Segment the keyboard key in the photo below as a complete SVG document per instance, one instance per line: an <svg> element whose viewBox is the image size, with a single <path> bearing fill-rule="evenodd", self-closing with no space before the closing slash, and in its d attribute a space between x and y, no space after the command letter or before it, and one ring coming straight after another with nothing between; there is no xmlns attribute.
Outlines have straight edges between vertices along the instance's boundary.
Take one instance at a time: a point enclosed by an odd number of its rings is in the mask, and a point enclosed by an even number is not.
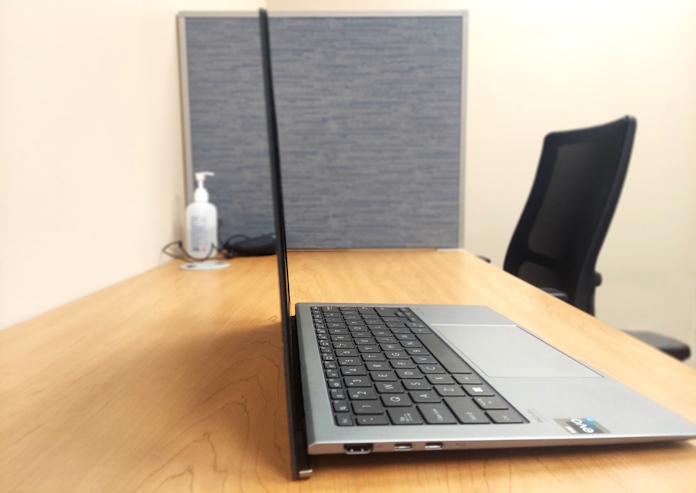
<svg viewBox="0 0 696 493"><path fill-rule="evenodd" d="M331 399L334 400L342 400L346 399L346 395L344 390L342 389L331 389L330 391Z"/></svg>
<svg viewBox="0 0 696 493"><path fill-rule="evenodd" d="M442 385L454 385L455 381L453 380L452 376L445 374L429 374L425 376L431 384Z"/></svg>
<svg viewBox="0 0 696 493"><path fill-rule="evenodd" d="M396 374L402 379L419 379L423 378L423 374L417 369L397 369Z"/></svg>
<svg viewBox="0 0 696 493"><path fill-rule="evenodd" d="M329 362L325 362L323 363L324 369L336 369L337 367L337 365L335 361L331 361Z"/></svg>
<svg viewBox="0 0 696 493"><path fill-rule="evenodd" d="M406 326L410 328L426 328L426 327L423 323L410 321L408 322L406 322Z"/></svg>
<svg viewBox="0 0 696 493"><path fill-rule="evenodd" d="M362 353L376 353L380 352L380 348L376 345L358 345L358 350Z"/></svg>
<svg viewBox="0 0 696 493"><path fill-rule="evenodd" d="M473 384L469 385L462 385L467 394L473 397L484 396L494 396L496 395L493 389L489 386L485 384L476 385Z"/></svg>
<svg viewBox="0 0 696 493"><path fill-rule="evenodd" d="M360 334L366 334L369 332L366 326L362 325L356 325L354 326L349 326L348 328L353 335Z"/></svg>
<svg viewBox="0 0 696 493"><path fill-rule="evenodd" d="M355 414L383 414L385 410L383 406L377 401L357 402L357 401L352 403L352 407Z"/></svg>
<svg viewBox="0 0 696 493"><path fill-rule="evenodd" d="M464 392L460 386L456 385L435 385L434 388L439 395L443 397L449 397L466 396L465 392Z"/></svg>
<svg viewBox="0 0 696 493"><path fill-rule="evenodd" d="M335 359L334 355L332 354L322 354L322 360L325 361L334 361Z"/></svg>
<svg viewBox="0 0 696 493"><path fill-rule="evenodd" d="M375 387L379 393L400 393L404 392L404 388L402 384L398 382L379 382L375 383Z"/></svg>
<svg viewBox="0 0 696 493"><path fill-rule="evenodd" d="M360 366L362 365L362 361L357 357L342 357L337 359L340 366Z"/></svg>
<svg viewBox="0 0 696 493"><path fill-rule="evenodd" d="M419 334L419 340L449 373L472 373L471 369L462 359L459 355L458 355L435 334Z"/></svg>
<svg viewBox="0 0 696 493"><path fill-rule="evenodd" d="M329 388L333 388L333 389L342 387L342 383L341 383L340 379L335 379L329 378L331 379L327 379L327 384Z"/></svg>
<svg viewBox="0 0 696 493"><path fill-rule="evenodd" d="M410 355L420 355L427 356L431 354L424 348L406 348L407 353Z"/></svg>
<svg viewBox="0 0 696 493"><path fill-rule="evenodd" d="M490 422L483 412L475 405L471 399L464 397L452 397L448 398L444 398L445 402L455 415L461 424L484 424Z"/></svg>
<svg viewBox="0 0 696 493"><path fill-rule="evenodd" d="M395 337L389 336L387 337L376 337L375 339L377 343L382 344L392 344L397 343L397 339ZM394 349L392 348L391 348L389 349Z"/></svg>
<svg viewBox="0 0 696 493"><path fill-rule="evenodd" d="M340 414L336 414L336 422L338 426L353 426L353 421L351 415L347 413L338 413Z"/></svg>
<svg viewBox="0 0 696 493"><path fill-rule="evenodd" d="M354 377L345 377L344 380L346 387L350 388L355 387L371 387L372 383L369 377L365 376L358 376Z"/></svg>
<svg viewBox="0 0 696 493"><path fill-rule="evenodd" d="M407 407L412 405L413 403L409 396L406 394L388 394L382 395L380 397L384 406L389 407Z"/></svg>
<svg viewBox="0 0 696 493"><path fill-rule="evenodd" d="M344 334L346 335L332 335L331 337L331 341L336 342L342 342L351 343L352 339L350 335Z"/></svg>
<svg viewBox="0 0 696 493"><path fill-rule="evenodd" d="M385 361L385 358L383 354L379 353L365 353L361 354L361 356L364 362L378 361Z"/></svg>
<svg viewBox="0 0 696 493"><path fill-rule="evenodd" d="M333 369L329 370L327 370L325 371L325 375L327 379L334 379L339 378L339 374L337 370Z"/></svg>
<svg viewBox="0 0 696 493"><path fill-rule="evenodd" d="M444 404L421 404L417 407L428 424L457 424L457 421L454 416Z"/></svg>
<svg viewBox="0 0 696 493"><path fill-rule="evenodd" d="M417 364L435 364L438 362L431 356L413 356L413 361Z"/></svg>
<svg viewBox="0 0 696 493"><path fill-rule="evenodd" d="M432 386L425 380L420 380L414 379L412 380L403 380L402 383L403 387L407 390L431 390Z"/></svg>
<svg viewBox="0 0 696 493"><path fill-rule="evenodd" d="M381 342L380 347L383 351L398 351L402 350L402 348L400 344L396 343L382 343Z"/></svg>
<svg viewBox="0 0 696 493"><path fill-rule="evenodd" d="M353 343L351 342L333 342L333 348L336 349L354 349L355 347Z"/></svg>
<svg viewBox="0 0 696 493"><path fill-rule="evenodd" d="M409 355L404 351L387 351L386 350L385 355L389 360L400 359L410 359Z"/></svg>
<svg viewBox="0 0 696 493"><path fill-rule="evenodd" d="M358 307L357 310L360 313L364 313L362 314L369 313L376 313L374 308L372 307Z"/></svg>
<svg viewBox="0 0 696 493"><path fill-rule="evenodd" d="M384 361L382 362L368 362L365 364L368 370L373 371L387 371L391 370L391 367L388 362Z"/></svg>
<svg viewBox="0 0 696 493"><path fill-rule="evenodd" d="M339 349L335 351L336 356L339 357L353 356L357 357L359 355L358 354L357 350L353 349Z"/></svg>
<svg viewBox="0 0 696 493"><path fill-rule="evenodd" d="M341 374L344 376L362 376L367 375L365 368L361 366L342 366L341 369Z"/></svg>
<svg viewBox="0 0 696 493"><path fill-rule="evenodd" d="M391 408L387 409L387 412L391 421L395 425L416 425L423 424L423 421L419 413L415 408L411 407L412 408Z"/></svg>
<svg viewBox="0 0 696 493"><path fill-rule="evenodd" d="M412 332L415 334L432 334L432 331L428 328L412 328L411 331Z"/></svg>
<svg viewBox="0 0 696 493"><path fill-rule="evenodd" d="M440 395L439 397L437 393L431 390L429 391L411 391L410 396L414 402L419 403L436 403L441 401Z"/></svg>
<svg viewBox="0 0 696 493"><path fill-rule="evenodd" d="M419 341L415 340L402 340L401 345L405 348L418 348L422 347L422 345ZM407 334L402 334L400 335L404 336Z"/></svg>
<svg viewBox="0 0 696 493"><path fill-rule="evenodd" d="M425 374L440 373L445 373L445 371L443 367L438 364L424 365L422 364L417 367Z"/></svg>
<svg viewBox="0 0 696 493"><path fill-rule="evenodd" d="M477 375L472 373L473 374L454 374L453 377L457 383L462 384L482 384L483 382L481 378Z"/></svg>
<svg viewBox="0 0 696 493"><path fill-rule="evenodd" d="M416 336L412 334L395 334L394 336L397 340L402 341L416 341Z"/></svg>
<svg viewBox="0 0 696 493"><path fill-rule="evenodd" d="M348 395L351 400L377 400L377 395L374 390L375 389L369 388L349 388L348 391Z"/></svg>
<svg viewBox="0 0 696 493"><path fill-rule="evenodd" d="M392 333L396 334L403 333L411 333L411 330L405 327L405 324L402 322L389 322L385 324L387 327L391 329Z"/></svg>
<svg viewBox="0 0 696 493"><path fill-rule="evenodd" d="M347 412L349 412L349 407L347 401L343 400L339 401L334 401L332 404L334 411L338 413Z"/></svg>
<svg viewBox="0 0 696 493"><path fill-rule="evenodd" d="M501 424L505 424L524 423L525 421L523 417L514 410L492 410L487 412L488 416L496 423Z"/></svg>
<svg viewBox="0 0 696 493"><path fill-rule="evenodd" d="M410 360L392 360L389 362L394 369L415 369L416 367L414 363Z"/></svg>
<svg viewBox="0 0 696 493"><path fill-rule="evenodd" d="M397 382L397 377L394 371L371 371L370 375L373 381L378 382Z"/></svg>
<svg viewBox="0 0 696 493"><path fill-rule="evenodd" d="M388 317L392 317L396 316L397 310L396 308L378 307L374 309L376 310L375 311L381 318Z"/></svg>
<svg viewBox="0 0 696 493"><path fill-rule="evenodd" d="M356 418L358 425L368 426L371 425L388 425L389 423L386 416L382 415L381 416L360 416Z"/></svg>
<svg viewBox="0 0 696 493"><path fill-rule="evenodd" d="M355 337L353 340L354 344L361 345L373 345L375 344L375 340L373 338L367 337Z"/></svg>
<svg viewBox="0 0 696 493"><path fill-rule="evenodd" d="M476 397L473 399L483 410L505 410L509 409L509 405L505 401L498 397Z"/></svg>

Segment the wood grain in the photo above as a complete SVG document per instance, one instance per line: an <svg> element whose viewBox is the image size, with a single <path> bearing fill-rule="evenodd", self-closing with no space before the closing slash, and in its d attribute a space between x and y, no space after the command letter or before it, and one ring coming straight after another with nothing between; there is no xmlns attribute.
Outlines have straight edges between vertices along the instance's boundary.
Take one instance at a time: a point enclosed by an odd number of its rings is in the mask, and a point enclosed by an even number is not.
<svg viewBox="0 0 696 493"><path fill-rule="evenodd" d="M234 259L229 270L185 273L173 262L0 333L0 492L108 492L369 491L693 491L696 480L696 451L693 441L679 444L552 449L320 457L315 460L315 475L308 481L290 482L289 458L275 257ZM462 251L340 251L290 253L291 294L293 302L435 303L486 304L565 350L689 419L696 422L696 371Z"/></svg>

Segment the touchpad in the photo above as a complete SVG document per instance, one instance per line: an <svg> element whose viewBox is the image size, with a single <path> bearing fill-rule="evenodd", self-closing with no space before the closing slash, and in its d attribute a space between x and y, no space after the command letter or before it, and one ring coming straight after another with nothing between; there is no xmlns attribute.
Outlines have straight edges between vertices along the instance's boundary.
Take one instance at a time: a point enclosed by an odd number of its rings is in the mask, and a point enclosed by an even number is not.
<svg viewBox="0 0 696 493"><path fill-rule="evenodd" d="M524 330L515 326L478 326L440 325L432 324L450 344L475 364L489 377L602 377L600 375Z"/></svg>

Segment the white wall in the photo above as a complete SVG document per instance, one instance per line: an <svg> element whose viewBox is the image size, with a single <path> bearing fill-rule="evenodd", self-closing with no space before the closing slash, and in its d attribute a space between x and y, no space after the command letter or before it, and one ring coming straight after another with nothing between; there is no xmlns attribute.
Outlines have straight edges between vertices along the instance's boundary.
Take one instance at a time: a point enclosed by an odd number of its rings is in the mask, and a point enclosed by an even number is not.
<svg viewBox="0 0 696 493"><path fill-rule="evenodd" d="M268 0L270 10L469 10L469 44L465 217L465 245L468 250L491 257L500 267L509 241L526 200L538 162L543 137L547 132L604 123L628 113L637 116L638 128L631 164L619 206L597 265L605 280L596 295L597 317L616 327L659 331L679 338L696 348L696 3L688 0L564 1L408 0L334 1L329 8L320 0Z"/></svg>
<svg viewBox="0 0 696 493"><path fill-rule="evenodd" d="M178 238L178 223L184 203L182 141L177 44L176 13L181 10L206 9L242 10L259 8L260 0L113 0L105 2L85 0L1 0L0 5L0 329L152 268L162 261L159 251L166 242Z"/></svg>
<svg viewBox="0 0 696 493"><path fill-rule="evenodd" d="M470 12L466 170L466 245L469 250L488 255L499 266L528 192L537 164L543 136L549 131L596 124L630 113L638 118L638 131L628 179L598 265L606 281L597 294L597 316L617 327L658 330L679 337L696 348L696 3L687 0L583 1L388 0L370 1L267 0L270 10L463 10ZM0 274L0 327L4 327L147 269L160 262L159 247L176 236L175 227L183 202L183 175L177 57L174 12L181 10L257 8L258 1L113 0L109 2L6 0L0 3Z"/></svg>

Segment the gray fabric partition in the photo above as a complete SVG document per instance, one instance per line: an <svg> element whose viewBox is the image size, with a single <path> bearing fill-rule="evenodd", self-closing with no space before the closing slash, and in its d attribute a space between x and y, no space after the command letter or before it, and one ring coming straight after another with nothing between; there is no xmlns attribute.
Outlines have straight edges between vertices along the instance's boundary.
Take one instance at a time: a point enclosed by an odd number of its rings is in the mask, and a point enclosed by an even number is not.
<svg viewBox="0 0 696 493"><path fill-rule="evenodd" d="M465 48L462 16L395 15L391 16L271 17L271 44L279 130L289 247L294 249L389 247L456 247L460 244L461 158L463 154L463 71ZM185 112L187 117L188 179L193 171L210 170L217 176L207 182L222 221L221 239L233 234L259 235L273 231L257 17L229 15L208 17L194 14L182 16Z"/></svg>

